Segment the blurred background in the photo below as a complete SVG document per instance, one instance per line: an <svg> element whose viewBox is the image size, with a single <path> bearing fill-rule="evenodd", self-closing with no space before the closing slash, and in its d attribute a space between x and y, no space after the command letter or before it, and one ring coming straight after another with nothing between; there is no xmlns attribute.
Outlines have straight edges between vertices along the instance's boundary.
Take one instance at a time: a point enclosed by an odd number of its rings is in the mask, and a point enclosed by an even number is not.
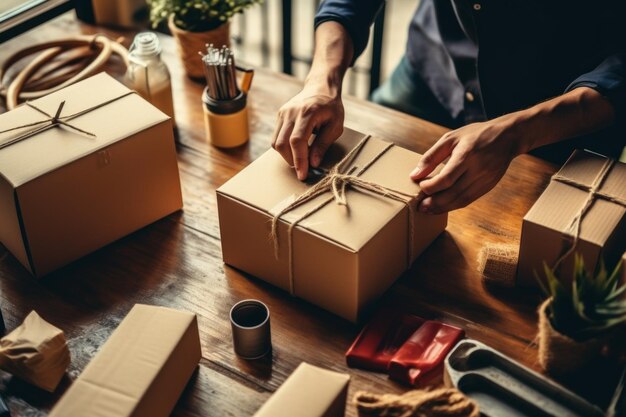
<svg viewBox="0 0 626 417"><path fill-rule="evenodd" d="M241 60L255 67L264 67L294 75L303 80L308 71L313 49L313 19L321 0L265 0L260 4L256 4L241 14L233 16L231 29L232 47ZM368 47L350 71L346 79L345 92L365 99L392 71L404 52L409 22L420 0L387 0L372 29ZM119 15L127 14L129 16L117 18L118 22L107 25L151 29L148 8L145 0L0 0L0 42L10 39L68 10L76 9L78 16L88 22L103 4L116 9ZM167 25L163 24L157 30L168 33Z"/></svg>

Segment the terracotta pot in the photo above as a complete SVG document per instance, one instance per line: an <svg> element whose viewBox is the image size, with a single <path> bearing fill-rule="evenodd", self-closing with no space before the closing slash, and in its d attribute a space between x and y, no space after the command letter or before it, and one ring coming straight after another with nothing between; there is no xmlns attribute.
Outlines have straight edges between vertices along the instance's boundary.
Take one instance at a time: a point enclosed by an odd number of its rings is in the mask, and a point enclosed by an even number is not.
<svg viewBox="0 0 626 417"><path fill-rule="evenodd" d="M550 304L551 299L547 299L538 309L539 319L539 358L538 356L540 366L549 373L556 376L566 376L571 374L584 372L594 366L599 361L602 356L602 349L606 341L602 339L593 339L579 342L561 333L553 327L547 315L546 310Z"/></svg>
<svg viewBox="0 0 626 417"><path fill-rule="evenodd" d="M175 25L173 16L170 16L168 23L169 28L177 42L177 50L186 72L189 77L193 79L204 79L203 66L198 52L206 53L206 44L214 44L217 48L223 45L230 46L230 22L226 22L215 29L203 32L193 32L184 30Z"/></svg>

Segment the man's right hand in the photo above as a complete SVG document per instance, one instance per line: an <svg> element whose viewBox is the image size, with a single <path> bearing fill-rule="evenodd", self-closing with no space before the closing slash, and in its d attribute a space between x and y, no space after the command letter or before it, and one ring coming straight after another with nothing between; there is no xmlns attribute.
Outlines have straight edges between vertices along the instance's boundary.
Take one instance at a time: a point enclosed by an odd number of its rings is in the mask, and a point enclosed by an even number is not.
<svg viewBox="0 0 626 417"><path fill-rule="evenodd" d="M342 133L344 120L344 110L339 89L309 80L303 90L281 107L273 136L272 147L282 155L289 165L295 168L298 179L306 180L309 166L318 167L325 153L329 147ZM311 135L315 136L310 144Z"/></svg>
<svg viewBox="0 0 626 417"><path fill-rule="evenodd" d="M277 124L273 136L272 147L282 155L289 165L295 168L298 179L305 180L310 166L318 167L327 149L343 132L344 110L341 95L343 78L353 56L352 40L344 27L335 21L327 21L318 26L315 33L315 51L311 68L303 90L279 109ZM311 135L315 135L314 140L310 141Z"/></svg>

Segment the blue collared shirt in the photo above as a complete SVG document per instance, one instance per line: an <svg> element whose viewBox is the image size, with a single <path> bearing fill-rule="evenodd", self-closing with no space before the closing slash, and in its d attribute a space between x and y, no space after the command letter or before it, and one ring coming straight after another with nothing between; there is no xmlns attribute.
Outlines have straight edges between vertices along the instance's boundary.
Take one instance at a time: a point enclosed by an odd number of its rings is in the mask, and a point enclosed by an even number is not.
<svg viewBox="0 0 626 417"><path fill-rule="evenodd" d="M421 0L410 25L406 53L408 60L452 117L460 123L468 123L492 118L529 107L580 86L587 86L595 89L612 102L618 123L626 116L626 25L623 0L600 0L596 2L577 0ZM345 27L353 40L356 57L363 52L368 40L370 26L384 0L326 0L321 5L315 19L315 26L329 20L337 21ZM620 136L605 140L596 151L617 156L626 142L626 132L619 128Z"/></svg>

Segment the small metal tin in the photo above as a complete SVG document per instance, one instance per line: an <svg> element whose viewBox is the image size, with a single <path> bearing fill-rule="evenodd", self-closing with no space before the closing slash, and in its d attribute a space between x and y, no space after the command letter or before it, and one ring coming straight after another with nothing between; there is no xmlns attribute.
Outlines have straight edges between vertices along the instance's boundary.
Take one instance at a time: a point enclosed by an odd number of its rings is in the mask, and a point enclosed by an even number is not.
<svg viewBox="0 0 626 417"><path fill-rule="evenodd" d="M230 318L233 336L233 346L236 354L241 358L250 360L259 359L270 353L271 349L270 313L268 308L262 301L251 299L246 299L235 304L230 311Z"/></svg>

